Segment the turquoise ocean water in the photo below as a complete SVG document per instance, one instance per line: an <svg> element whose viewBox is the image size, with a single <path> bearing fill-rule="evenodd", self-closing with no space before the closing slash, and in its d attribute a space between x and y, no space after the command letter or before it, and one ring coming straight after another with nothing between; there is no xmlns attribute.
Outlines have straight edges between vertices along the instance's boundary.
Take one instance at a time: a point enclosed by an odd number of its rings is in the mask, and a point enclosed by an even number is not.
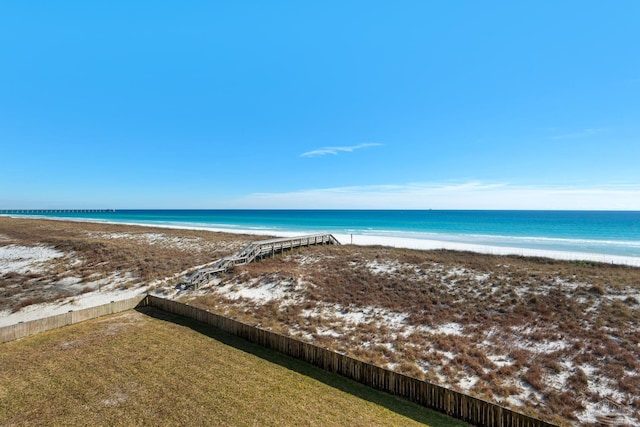
<svg viewBox="0 0 640 427"><path fill-rule="evenodd" d="M303 234L321 232L401 238L410 238L504 247L587 253L620 256L640 257L640 212L600 211L488 211L394 210L116 210L115 212L95 213L49 213L39 216L125 223L217 229L236 231L246 230L276 235L280 232L293 232Z"/></svg>

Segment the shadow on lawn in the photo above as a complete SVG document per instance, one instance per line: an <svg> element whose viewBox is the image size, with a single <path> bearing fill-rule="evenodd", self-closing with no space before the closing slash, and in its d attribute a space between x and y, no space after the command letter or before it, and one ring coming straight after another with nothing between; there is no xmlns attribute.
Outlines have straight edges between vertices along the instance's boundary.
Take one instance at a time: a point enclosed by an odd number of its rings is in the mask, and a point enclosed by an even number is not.
<svg viewBox="0 0 640 427"><path fill-rule="evenodd" d="M250 342L242 338L229 334L211 326L181 316L175 315L150 307L141 307L134 309L145 315L161 320L184 326L227 345L316 380L337 389L386 408L391 411L424 424L436 427L447 427L468 426L468 424L392 395L371 388L364 385L314 366L310 364Z"/></svg>

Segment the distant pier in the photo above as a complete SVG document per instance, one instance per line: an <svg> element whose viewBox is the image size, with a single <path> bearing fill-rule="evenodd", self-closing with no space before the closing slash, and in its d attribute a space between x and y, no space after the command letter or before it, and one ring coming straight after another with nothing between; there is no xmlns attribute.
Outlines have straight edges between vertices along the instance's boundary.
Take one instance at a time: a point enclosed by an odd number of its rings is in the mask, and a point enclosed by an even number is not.
<svg viewBox="0 0 640 427"><path fill-rule="evenodd" d="M0 209L0 214L47 214L70 213L111 213L115 212L115 209Z"/></svg>

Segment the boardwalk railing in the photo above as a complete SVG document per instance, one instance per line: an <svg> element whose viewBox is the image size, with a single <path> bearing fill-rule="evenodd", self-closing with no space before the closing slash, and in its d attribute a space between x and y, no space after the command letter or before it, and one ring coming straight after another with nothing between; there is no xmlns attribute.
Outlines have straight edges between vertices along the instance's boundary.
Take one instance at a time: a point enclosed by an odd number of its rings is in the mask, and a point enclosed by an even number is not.
<svg viewBox="0 0 640 427"><path fill-rule="evenodd" d="M198 270L186 278L182 285L186 287L190 287L197 288L210 282L219 273L225 272L234 266L247 264L257 259L283 252L288 249L291 250L295 248L315 245L334 244L338 245L341 243L331 234L317 234L290 238L282 238L252 242L246 246L235 255L223 258L219 260L212 266Z"/></svg>
<svg viewBox="0 0 640 427"><path fill-rule="evenodd" d="M311 364L376 389L404 398L422 406L433 409L477 426L492 427L550 427L555 425L538 419L456 391L379 367L327 349L270 331L265 330L186 304L149 295L141 304L148 305L162 311L190 318L217 328L231 334Z"/></svg>

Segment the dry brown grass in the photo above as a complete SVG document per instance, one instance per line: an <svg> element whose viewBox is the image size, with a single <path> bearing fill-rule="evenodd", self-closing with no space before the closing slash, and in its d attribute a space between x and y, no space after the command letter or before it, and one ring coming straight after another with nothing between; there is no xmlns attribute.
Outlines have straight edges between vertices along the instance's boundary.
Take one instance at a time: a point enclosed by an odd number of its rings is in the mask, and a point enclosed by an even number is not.
<svg viewBox="0 0 640 427"><path fill-rule="evenodd" d="M368 426L377 425L400 426L423 425L461 427L465 424L313 367L298 361L192 322L150 309L141 312L131 311L43 333L33 337L0 345L0 425L115 425L316 426Z"/></svg>
<svg viewBox="0 0 640 427"><path fill-rule="evenodd" d="M0 310L5 309L17 310L33 303L56 300L63 297L76 295L99 287L99 282L119 282L121 286L158 281L194 267L233 253L255 237L195 230L177 230L162 228L49 220L24 219L0 217L0 235L5 236L0 245L43 246L53 248L66 254L64 258L53 259L44 273L30 273L25 274L11 273L0 275ZM79 278L79 283L73 286L60 284L61 280L69 277Z"/></svg>

